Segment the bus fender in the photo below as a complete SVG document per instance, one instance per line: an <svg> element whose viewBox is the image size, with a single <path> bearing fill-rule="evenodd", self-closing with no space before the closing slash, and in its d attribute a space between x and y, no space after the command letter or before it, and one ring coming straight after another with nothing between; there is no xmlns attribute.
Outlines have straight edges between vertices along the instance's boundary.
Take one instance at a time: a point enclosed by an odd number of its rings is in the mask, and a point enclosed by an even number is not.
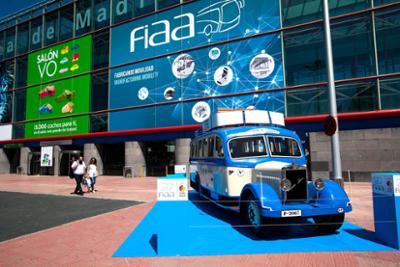
<svg viewBox="0 0 400 267"><path fill-rule="evenodd" d="M315 199L318 197L318 203L323 204L329 205L331 206L346 207L350 205L350 201L346 193L342 187L338 184L330 179L326 179L325 181L324 179L325 184L325 188L320 191L318 196L317 195L317 191L314 186L312 182L308 182L308 189L309 199Z"/></svg>
<svg viewBox="0 0 400 267"><path fill-rule="evenodd" d="M281 210L282 206L280 198L271 186L265 183L250 183L245 186L241 192L240 199L240 208L244 208L248 199L251 194L253 194L255 198L259 200L262 207L271 210Z"/></svg>

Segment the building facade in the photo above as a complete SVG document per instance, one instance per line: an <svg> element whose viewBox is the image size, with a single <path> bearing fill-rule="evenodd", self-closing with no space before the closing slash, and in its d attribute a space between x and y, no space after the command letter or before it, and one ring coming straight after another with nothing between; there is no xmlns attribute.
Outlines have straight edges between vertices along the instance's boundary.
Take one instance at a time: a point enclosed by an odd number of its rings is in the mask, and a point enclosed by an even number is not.
<svg viewBox="0 0 400 267"><path fill-rule="evenodd" d="M175 0L51 0L0 20L0 27L1 131L0 172L15 173L67 175L71 157L81 154L88 158L94 156L99 159L100 168L104 174L122 175L124 167L135 175L161 175L173 171L174 165L187 163L190 138L208 117L219 109L252 107L284 112L288 126L302 134L311 160L310 167L314 175L329 175L330 168L329 139L322 133L325 118L329 112L321 0L222 0L218 1L200 0L189 1ZM400 118L400 1L386 0L329 0L330 8L337 101L341 133L344 176L359 180L367 180L370 172L400 170L399 130ZM42 147L51 147L51 166L41 167Z"/></svg>

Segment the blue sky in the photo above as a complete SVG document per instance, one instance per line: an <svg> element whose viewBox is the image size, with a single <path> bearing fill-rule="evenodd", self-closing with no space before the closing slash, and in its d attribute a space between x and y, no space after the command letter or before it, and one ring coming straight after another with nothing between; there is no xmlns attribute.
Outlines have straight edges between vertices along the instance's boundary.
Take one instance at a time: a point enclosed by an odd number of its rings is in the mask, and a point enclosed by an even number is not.
<svg viewBox="0 0 400 267"><path fill-rule="evenodd" d="M43 2L43 0L0 0L0 19L1 19L9 15L22 10L33 5L37 3Z"/></svg>

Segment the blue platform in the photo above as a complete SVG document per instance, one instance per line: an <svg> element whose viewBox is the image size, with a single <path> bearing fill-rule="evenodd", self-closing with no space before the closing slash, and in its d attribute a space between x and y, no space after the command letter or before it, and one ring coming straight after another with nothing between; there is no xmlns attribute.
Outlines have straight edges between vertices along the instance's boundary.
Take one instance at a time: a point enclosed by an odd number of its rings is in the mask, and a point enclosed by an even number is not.
<svg viewBox="0 0 400 267"><path fill-rule="evenodd" d="M281 226L276 229L273 234L261 239L255 236L247 229L240 226L240 221L236 213L220 208L213 204L198 197L197 193L190 192L188 201L158 202L114 254L114 257L145 257L168 256L195 256L241 254L258 254L279 253L312 252L357 251L397 251L376 241L373 233L353 224L346 222L337 233L326 235L320 233L312 223L306 220L295 222L301 225Z"/></svg>

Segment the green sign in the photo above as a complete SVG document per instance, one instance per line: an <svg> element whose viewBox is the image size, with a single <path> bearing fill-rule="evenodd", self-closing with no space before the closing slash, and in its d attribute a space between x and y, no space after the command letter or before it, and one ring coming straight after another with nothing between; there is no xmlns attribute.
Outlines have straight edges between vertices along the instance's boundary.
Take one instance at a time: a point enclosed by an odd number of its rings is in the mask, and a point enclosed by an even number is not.
<svg viewBox="0 0 400 267"><path fill-rule="evenodd" d="M89 112L89 101L90 75L85 75L74 78L72 78L29 88L27 91L27 97L26 120L44 119L70 115ZM26 123L25 130L25 138L60 135L84 133L88 133L88 115L74 117Z"/></svg>
<svg viewBox="0 0 400 267"><path fill-rule="evenodd" d="M87 133L89 130L89 115L71 116L89 112L90 92L90 74L83 75L76 77L68 78L68 76L90 71L91 47L91 37L87 36L82 38L59 45L39 51L29 55L28 81L28 85L37 84L41 85L29 87L26 94L27 101L26 108L26 120L39 120L34 122L27 122L25 125L25 137L28 138L65 135ZM53 81L60 78L65 78L58 81Z"/></svg>
<svg viewBox="0 0 400 267"><path fill-rule="evenodd" d="M33 53L28 56L28 85L37 84L42 83L61 78L63 78L89 71L91 70L91 36L87 36L38 51Z"/></svg>

